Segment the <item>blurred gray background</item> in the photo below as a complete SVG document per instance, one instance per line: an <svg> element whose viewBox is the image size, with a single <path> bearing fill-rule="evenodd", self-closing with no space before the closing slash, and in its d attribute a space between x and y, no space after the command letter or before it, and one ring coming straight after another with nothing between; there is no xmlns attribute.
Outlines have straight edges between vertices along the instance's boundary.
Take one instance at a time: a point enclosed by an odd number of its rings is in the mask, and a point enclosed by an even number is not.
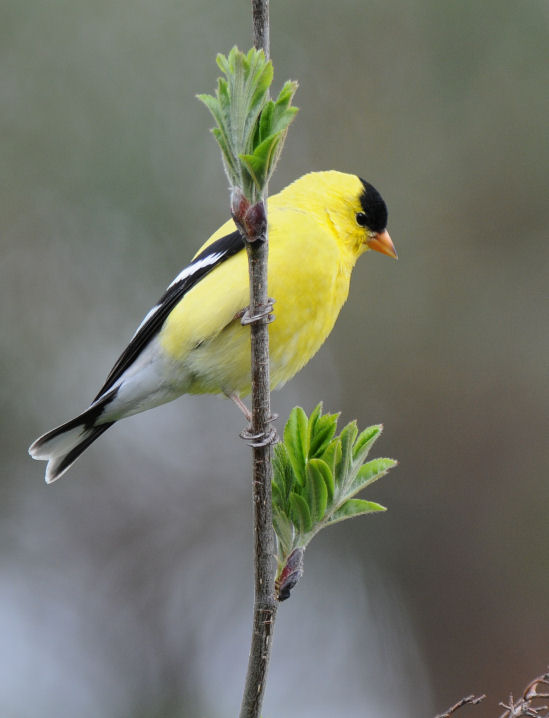
<svg viewBox="0 0 549 718"><path fill-rule="evenodd" d="M298 402L309 411L321 399L346 422L357 417L360 427L383 421L386 431L372 453L399 458L399 467L366 494L389 507L388 513L337 526L315 540L307 553L304 579L278 615L271 675L263 715L299 718L433 716L468 692L487 692L487 703L469 711L479 718L498 715L497 702L545 669L549 660L549 530L547 330L549 66L547 60L549 13L546 1L386 0L297 3L287 0L272 3L272 50L277 90L286 78L299 79L298 115L271 187L273 192L308 170L333 168L358 173L377 186L390 206L389 228L400 255L398 264L379 255L363 257L355 270L349 299L331 337L311 364L272 400L283 419ZM194 94L214 90L217 52L251 45L249 2L106 0L1 0L0 13L1 448L0 509L0 717L5 718L220 718L237 715L247 658L252 595L249 454L237 436L243 421L230 403L215 397L187 398L125 421L107 434L55 486L44 486L44 464L30 461L26 448L37 435L84 409L143 316L206 237L227 217L228 195L209 116Z"/></svg>

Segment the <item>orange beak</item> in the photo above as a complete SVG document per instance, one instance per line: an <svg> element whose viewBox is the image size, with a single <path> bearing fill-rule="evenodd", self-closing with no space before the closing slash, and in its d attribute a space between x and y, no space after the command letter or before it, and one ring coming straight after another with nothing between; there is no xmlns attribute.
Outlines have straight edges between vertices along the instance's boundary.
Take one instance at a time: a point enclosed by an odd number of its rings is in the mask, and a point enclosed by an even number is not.
<svg viewBox="0 0 549 718"><path fill-rule="evenodd" d="M399 259L393 243L387 230L384 230L383 232L375 234L365 241L369 248L396 259Z"/></svg>

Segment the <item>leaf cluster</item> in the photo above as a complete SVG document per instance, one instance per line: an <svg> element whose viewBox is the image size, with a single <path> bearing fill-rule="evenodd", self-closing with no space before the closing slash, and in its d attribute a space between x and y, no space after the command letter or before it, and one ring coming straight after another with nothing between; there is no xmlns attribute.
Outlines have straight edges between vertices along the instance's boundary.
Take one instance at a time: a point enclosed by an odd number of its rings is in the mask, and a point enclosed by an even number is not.
<svg viewBox="0 0 549 718"><path fill-rule="evenodd" d="M226 77L219 77L215 95L201 94L197 97L206 105L218 125L211 130L221 149L225 171L232 188L239 188L252 205L262 199L267 183L275 168L283 146L288 127L299 109L290 105L298 86L297 82L287 80L275 101L269 99L269 91L273 77L272 61L266 59L264 52L253 48L246 54L233 47L227 56L218 54L216 62Z"/></svg>
<svg viewBox="0 0 549 718"><path fill-rule="evenodd" d="M275 447L273 462L273 520L277 541L277 556L280 573L289 555L296 549L304 549L314 536L322 529L349 518L386 510L383 506L373 502L355 498L358 493L388 472L397 462L386 457L366 461L370 449L383 430L381 425L374 425L359 433L356 422L352 421L336 436L338 414L323 414L320 402L308 418L302 407L294 407L284 430L284 440Z"/></svg>

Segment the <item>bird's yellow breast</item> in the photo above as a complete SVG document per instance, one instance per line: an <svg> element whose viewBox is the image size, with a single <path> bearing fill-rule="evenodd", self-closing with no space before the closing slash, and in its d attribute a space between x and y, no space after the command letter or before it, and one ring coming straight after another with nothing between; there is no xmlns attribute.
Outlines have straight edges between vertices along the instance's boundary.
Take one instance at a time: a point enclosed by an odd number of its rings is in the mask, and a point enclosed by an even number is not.
<svg viewBox="0 0 549 718"><path fill-rule="evenodd" d="M273 388L286 382L310 360L328 336L348 295L351 271L360 251L351 250L348 243L343 242L328 214L323 210L311 212L288 204L282 193L271 199L268 208L269 236L268 293L275 301L274 310L275 320L269 326L271 370L271 383ZM240 315L249 303L248 265L246 252L242 251L220 264L185 295L168 317L159 338L163 350L174 364L180 367L184 390L190 393L237 392L245 396L250 390L250 329L240 324ZM219 229L208 242L234 231L232 220Z"/></svg>

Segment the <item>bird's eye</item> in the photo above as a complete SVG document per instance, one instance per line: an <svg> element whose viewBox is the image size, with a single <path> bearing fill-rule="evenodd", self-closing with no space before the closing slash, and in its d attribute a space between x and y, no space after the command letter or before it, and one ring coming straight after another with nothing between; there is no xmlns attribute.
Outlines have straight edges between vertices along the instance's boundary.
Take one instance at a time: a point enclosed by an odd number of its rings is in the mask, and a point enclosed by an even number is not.
<svg viewBox="0 0 549 718"><path fill-rule="evenodd" d="M362 227L366 227L367 225L367 217L365 213L363 212L358 212L356 215L356 220L358 224Z"/></svg>

